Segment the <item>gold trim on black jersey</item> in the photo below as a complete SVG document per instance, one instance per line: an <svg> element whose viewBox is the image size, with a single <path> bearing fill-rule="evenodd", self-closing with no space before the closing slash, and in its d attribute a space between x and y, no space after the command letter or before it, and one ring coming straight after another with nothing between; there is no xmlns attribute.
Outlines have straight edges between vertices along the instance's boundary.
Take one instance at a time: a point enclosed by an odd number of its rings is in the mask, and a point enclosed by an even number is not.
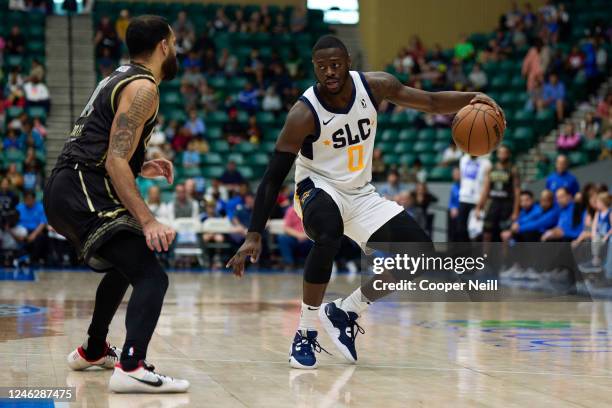
<svg viewBox="0 0 612 408"><path fill-rule="evenodd" d="M84 195L85 195L88 206L91 212L95 212L95 209L89 195L85 185L84 179L81 170L78 170L79 177L80 179L81 185Z"/></svg>

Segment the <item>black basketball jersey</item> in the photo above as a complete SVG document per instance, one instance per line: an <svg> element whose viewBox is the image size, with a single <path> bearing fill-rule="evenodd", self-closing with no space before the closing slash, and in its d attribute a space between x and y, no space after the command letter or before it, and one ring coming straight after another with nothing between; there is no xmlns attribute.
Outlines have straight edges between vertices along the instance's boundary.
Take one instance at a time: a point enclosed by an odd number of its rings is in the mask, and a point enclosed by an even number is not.
<svg viewBox="0 0 612 408"><path fill-rule="evenodd" d="M57 161L56 168L79 165L88 169L107 173L104 166L108 149L111 129L121 90L133 80L142 79L147 79L155 83L155 79L152 73L146 68L137 64L129 64L118 67L112 74L100 81L79 117L76 121L72 131ZM138 175L144 161L146 146L156 122L158 112L145 123L139 143L129 163L134 176Z"/></svg>
<svg viewBox="0 0 612 408"><path fill-rule="evenodd" d="M489 197L496 199L504 199L513 198L514 191L513 168L511 167L506 167L499 163L496 163L490 171L489 175L490 183L490 190Z"/></svg>

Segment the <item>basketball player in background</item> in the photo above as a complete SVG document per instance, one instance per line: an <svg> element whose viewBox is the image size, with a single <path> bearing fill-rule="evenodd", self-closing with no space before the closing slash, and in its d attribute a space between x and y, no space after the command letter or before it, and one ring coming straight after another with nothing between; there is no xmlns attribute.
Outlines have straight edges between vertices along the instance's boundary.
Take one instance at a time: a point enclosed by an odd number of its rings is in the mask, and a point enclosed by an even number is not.
<svg viewBox="0 0 612 408"><path fill-rule="evenodd" d="M349 296L321 306L332 268L333 259L340 247L342 235L347 236L363 247L369 242L431 242L429 237L399 205L378 195L370 183L373 150L377 124L377 106L384 100L425 112L445 114L453 113L470 103L482 102L491 106L502 116L501 110L492 99L483 94L471 92L427 92L402 85L394 76L384 72L362 73L350 70L351 60L345 45L336 37L327 35L320 38L311 51L317 83L304 93L290 111L276 143L275 150L258 189L249 231L244 243L228 263L236 275L243 276L247 256L255 263L261 253L263 231L283 182L296 159L296 210L301 213L305 231L314 244L305 262L301 316L291 349L289 360L291 367L308 369L317 368L315 352L321 350L317 338L317 323L318 319L348 362L356 362L355 338L358 332L364 333L357 320L371 302L382 296L366 284Z"/></svg>
<svg viewBox="0 0 612 408"><path fill-rule="evenodd" d="M164 158L144 162L146 146L156 122L159 105L158 83L174 78L178 69L175 47L175 36L166 20L157 16L141 16L131 20L126 33L126 42L131 62L118 68L99 83L77 121L60 155L44 191L45 210L51 225L74 244L83 260L94 270L105 273L97 289L93 314L86 341L68 356L68 365L76 371L95 366L114 369L109 386L111 391L148 393L183 392L190 386L188 381L164 376L156 373L153 366L145 362L147 349L160 314L169 279L153 252L167 251L175 236L175 231L155 219L139 193L135 181L138 175L149 178L164 176L170 184L173 180L173 164ZM127 308L126 321L127 336L122 351L109 346L106 341L109 325L129 285L133 288Z"/></svg>
<svg viewBox="0 0 612 408"><path fill-rule="evenodd" d="M485 208L483 235L483 241L487 242L500 241L500 233L511 225L511 223L518 219L520 208L520 181L518 171L511 161L511 151L507 146L503 145L497 149L497 161L485 174L481 195L475 209L477 214L481 214Z"/></svg>

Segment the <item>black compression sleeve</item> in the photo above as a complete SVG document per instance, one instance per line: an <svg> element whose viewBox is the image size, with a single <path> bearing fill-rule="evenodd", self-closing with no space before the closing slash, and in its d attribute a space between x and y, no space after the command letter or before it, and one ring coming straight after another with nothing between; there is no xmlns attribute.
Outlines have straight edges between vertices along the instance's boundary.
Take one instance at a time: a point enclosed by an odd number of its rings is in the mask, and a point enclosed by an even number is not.
<svg viewBox="0 0 612 408"><path fill-rule="evenodd" d="M265 173L258 188L255 200L254 207L249 229L249 232L255 232L262 233L269 217L276 203L279 191L295 160L296 154L288 152L275 151L271 158Z"/></svg>

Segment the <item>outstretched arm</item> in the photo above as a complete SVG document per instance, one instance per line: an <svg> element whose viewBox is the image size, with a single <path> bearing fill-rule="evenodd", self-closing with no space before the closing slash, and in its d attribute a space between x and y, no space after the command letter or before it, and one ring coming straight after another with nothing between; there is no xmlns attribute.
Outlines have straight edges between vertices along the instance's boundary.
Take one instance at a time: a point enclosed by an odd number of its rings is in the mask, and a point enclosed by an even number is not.
<svg viewBox="0 0 612 408"><path fill-rule="evenodd" d="M315 132L315 118L307 106L302 102L297 102L290 111L276 143L275 150L257 190L251 221L245 241L236 253L228 262L226 267L232 267L234 274L241 277L244 273L246 258L250 256L251 262L257 262L261 249L261 235L275 204L283 182L287 176L306 137Z"/></svg>
<svg viewBox="0 0 612 408"><path fill-rule="evenodd" d="M397 105L410 108L429 113L446 114L454 113L470 103L484 103L491 106L496 109L497 113L504 117L502 110L493 99L482 93L476 92L461 92L453 91L431 92L421 90L403 85L395 76L385 72L371 72L364 74L378 104L385 99Z"/></svg>

